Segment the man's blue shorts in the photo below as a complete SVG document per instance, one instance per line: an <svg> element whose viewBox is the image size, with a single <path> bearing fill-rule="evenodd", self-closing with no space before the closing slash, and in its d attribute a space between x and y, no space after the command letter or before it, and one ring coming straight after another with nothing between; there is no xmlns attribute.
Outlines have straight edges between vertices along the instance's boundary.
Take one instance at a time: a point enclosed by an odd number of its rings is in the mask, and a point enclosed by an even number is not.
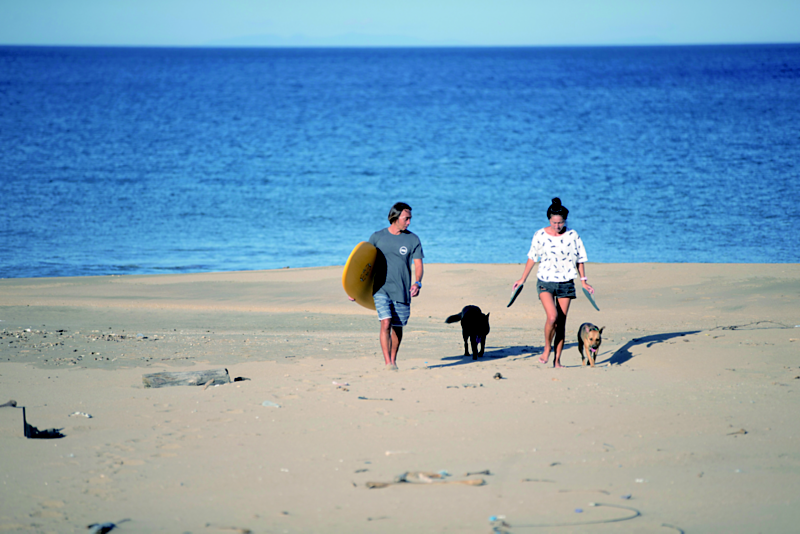
<svg viewBox="0 0 800 534"><path fill-rule="evenodd" d="M379 292L373 295L376 309L378 313L379 320L392 318L391 325L397 327L404 327L408 322L410 315L410 305L392 301L385 293Z"/></svg>

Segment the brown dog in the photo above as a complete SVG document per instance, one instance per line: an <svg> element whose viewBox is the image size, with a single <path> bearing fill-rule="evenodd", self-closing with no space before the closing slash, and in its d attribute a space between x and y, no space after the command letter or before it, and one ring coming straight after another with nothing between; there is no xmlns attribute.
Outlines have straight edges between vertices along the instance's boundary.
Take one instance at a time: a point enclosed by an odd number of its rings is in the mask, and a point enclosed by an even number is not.
<svg viewBox="0 0 800 534"><path fill-rule="evenodd" d="M581 356L582 365L587 364L594 366L597 353L602 341L602 334L604 327L599 328L595 325L591 323L583 323L580 327L578 333L578 345ZM585 362L586 359L589 363Z"/></svg>

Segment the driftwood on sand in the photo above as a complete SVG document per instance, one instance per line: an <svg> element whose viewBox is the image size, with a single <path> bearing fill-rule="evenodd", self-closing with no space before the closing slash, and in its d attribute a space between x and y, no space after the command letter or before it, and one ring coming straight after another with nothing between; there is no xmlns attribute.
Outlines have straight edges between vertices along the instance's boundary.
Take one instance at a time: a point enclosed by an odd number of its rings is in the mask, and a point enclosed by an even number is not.
<svg viewBox="0 0 800 534"><path fill-rule="evenodd" d="M162 372L142 375L142 380L145 387L152 388L156 388L172 386L196 386L226 384L231 382L227 369L223 368L201 371L175 372Z"/></svg>

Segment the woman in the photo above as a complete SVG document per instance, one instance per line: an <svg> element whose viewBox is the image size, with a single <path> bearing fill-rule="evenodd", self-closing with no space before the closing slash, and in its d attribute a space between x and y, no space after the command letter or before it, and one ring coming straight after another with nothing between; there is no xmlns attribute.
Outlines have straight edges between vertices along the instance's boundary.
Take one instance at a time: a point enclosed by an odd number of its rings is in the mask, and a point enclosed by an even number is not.
<svg viewBox="0 0 800 534"><path fill-rule="evenodd" d="M576 231L567 229L566 222L569 210L562 205L559 198L554 198L547 212L549 226L537 231L534 235L522 277L513 285L514 290L526 281L537 259L541 258L541 263L537 272L537 290L547 316L544 329L545 345L543 353L539 360L543 364L548 363L552 345L555 351L554 367L561 368L560 359L564 344L566 320L571 300L577 298L573 279L579 274L583 288L593 295L593 289L587 282L584 264L587 258L583 243Z"/></svg>

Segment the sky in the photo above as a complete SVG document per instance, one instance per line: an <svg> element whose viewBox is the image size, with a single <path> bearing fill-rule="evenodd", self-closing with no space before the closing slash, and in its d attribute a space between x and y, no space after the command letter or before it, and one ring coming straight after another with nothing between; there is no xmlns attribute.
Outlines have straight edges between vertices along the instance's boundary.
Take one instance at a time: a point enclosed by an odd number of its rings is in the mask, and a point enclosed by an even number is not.
<svg viewBox="0 0 800 534"><path fill-rule="evenodd" d="M0 0L0 45L173 46L540 46L800 43L800 0L334 0Z"/></svg>

